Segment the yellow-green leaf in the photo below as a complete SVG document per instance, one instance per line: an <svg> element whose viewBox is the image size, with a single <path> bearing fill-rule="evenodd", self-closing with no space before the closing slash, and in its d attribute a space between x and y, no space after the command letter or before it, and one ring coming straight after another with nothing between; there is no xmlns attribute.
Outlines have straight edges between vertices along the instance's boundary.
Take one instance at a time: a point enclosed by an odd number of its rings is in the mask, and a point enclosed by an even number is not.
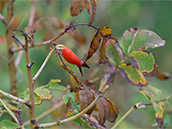
<svg viewBox="0 0 172 129"><path fill-rule="evenodd" d="M39 96L42 100L50 100L52 96L49 90L45 88L40 87L38 88L37 88L34 90L35 94Z"/></svg>
<svg viewBox="0 0 172 129"><path fill-rule="evenodd" d="M134 85L139 86L146 86L148 84L147 81L144 76L139 70L134 68L132 65L128 65L128 64L123 63L119 65L118 64L118 68L123 77L127 80Z"/></svg>
<svg viewBox="0 0 172 129"><path fill-rule="evenodd" d="M155 70L156 66L154 57L152 53L145 51L135 51L131 52L128 56L132 62L133 65L138 68L141 72L146 73L150 73Z"/></svg>

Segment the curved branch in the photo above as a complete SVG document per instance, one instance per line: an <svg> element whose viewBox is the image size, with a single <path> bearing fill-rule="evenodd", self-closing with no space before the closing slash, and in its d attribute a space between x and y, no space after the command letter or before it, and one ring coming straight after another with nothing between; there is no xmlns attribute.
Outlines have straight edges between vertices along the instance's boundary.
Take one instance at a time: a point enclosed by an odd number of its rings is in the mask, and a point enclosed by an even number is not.
<svg viewBox="0 0 172 129"><path fill-rule="evenodd" d="M32 79L33 83L35 81L40 74L47 63L47 62L54 51L55 49L54 47L49 53L46 58L42 65L38 71Z"/></svg>
<svg viewBox="0 0 172 129"><path fill-rule="evenodd" d="M49 40L38 43L35 43L35 46L41 46L49 44L53 42L59 38L63 35L69 31L67 30L71 30L69 29L79 26L88 26L93 28L97 31L99 31L99 29L94 26L95 25L89 24L75 24L77 25L72 25L67 27L61 32L58 34L56 34L58 35L53 38ZM15 52L20 51L25 49L21 47L17 47L19 48L12 48L11 52ZM32 45L28 45L28 49L29 48L35 47ZM100 32L102 36L103 36L101 32L100 30Z"/></svg>

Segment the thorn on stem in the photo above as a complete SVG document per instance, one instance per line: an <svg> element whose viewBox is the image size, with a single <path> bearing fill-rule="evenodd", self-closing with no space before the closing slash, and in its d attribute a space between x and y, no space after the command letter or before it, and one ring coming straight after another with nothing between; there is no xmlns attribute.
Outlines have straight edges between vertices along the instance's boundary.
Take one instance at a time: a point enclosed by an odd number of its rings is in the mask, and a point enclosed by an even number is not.
<svg viewBox="0 0 172 129"><path fill-rule="evenodd" d="M35 119L32 119L31 122L33 124L37 123L36 122Z"/></svg>
<svg viewBox="0 0 172 129"><path fill-rule="evenodd" d="M27 68L31 68L34 63L35 65L35 62L33 61L29 64L27 64Z"/></svg>

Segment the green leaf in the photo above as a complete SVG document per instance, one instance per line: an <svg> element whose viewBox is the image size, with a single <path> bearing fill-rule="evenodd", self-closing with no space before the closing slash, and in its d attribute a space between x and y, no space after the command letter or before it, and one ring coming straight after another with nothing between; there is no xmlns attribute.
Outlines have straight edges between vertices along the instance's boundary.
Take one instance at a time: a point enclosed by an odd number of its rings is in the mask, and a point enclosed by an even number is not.
<svg viewBox="0 0 172 129"><path fill-rule="evenodd" d="M140 48L141 49L153 48L160 47L165 45L165 41L160 38L157 34L151 31L147 30L141 30L137 28L130 28L130 29L125 31L121 40L120 45L123 50L124 54L127 55L131 52Z"/></svg>
<svg viewBox="0 0 172 129"><path fill-rule="evenodd" d="M49 90L45 88L39 87L40 88L36 88L34 91L34 93L35 105L40 105L42 102L42 100L47 100L51 99L52 96ZM26 89L23 95L24 99L24 100L29 101L29 91Z"/></svg>
<svg viewBox="0 0 172 129"><path fill-rule="evenodd" d="M132 62L135 68L136 66L141 72L146 73L150 73L155 70L156 66L154 57L152 53L145 51L135 51L131 52L128 56Z"/></svg>
<svg viewBox="0 0 172 129"><path fill-rule="evenodd" d="M35 105L40 105L42 102L42 100L38 95L34 93Z"/></svg>
<svg viewBox="0 0 172 129"><path fill-rule="evenodd" d="M35 106L36 105L40 105L42 101L42 100L38 95L34 93ZM24 96L24 100L29 101L29 93L28 93Z"/></svg>
<svg viewBox="0 0 172 129"><path fill-rule="evenodd" d="M119 65L118 64L118 68L123 77L127 80L134 85L139 86L146 86L148 84L147 81L144 76L139 70L134 68L132 65L128 65L128 64L123 63Z"/></svg>
<svg viewBox="0 0 172 129"><path fill-rule="evenodd" d="M1 121L0 124L0 128L9 129L15 129L21 127L19 125L7 119L5 119Z"/></svg>
<svg viewBox="0 0 172 129"><path fill-rule="evenodd" d="M107 54L109 61L113 63L114 65L118 65L121 61L121 56L123 56L122 50L121 49L116 39L112 38L110 38L109 42L107 44Z"/></svg>
<svg viewBox="0 0 172 129"><path fill-rule="evenodd" d="M49 90L41 87L37 88L34 90L35 94L41 98L43 100L50 100L52 96Z"/></svg>
<svg viewBox="0 0 172 129"><path fill-rule="evenodd" d="M58 79L51 79L47 85L42 86L43 88L44 86L44 88L52 85L58 83L62 81Z"/></svg>
<svg viewBox="0 0 172 129"><path fill-rule="evenodd" d="M57 79L51 79L47 85L41 86L43 88L53 89L63 91L65 91L66 88L63 86L57 83L61 82L61 80Z"/></svg>

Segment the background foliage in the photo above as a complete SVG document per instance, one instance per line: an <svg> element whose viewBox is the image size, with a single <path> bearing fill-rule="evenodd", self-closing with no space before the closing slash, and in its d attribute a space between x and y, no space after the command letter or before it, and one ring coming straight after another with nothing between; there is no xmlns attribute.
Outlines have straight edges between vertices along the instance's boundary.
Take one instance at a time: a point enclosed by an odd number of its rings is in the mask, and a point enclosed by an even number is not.
<svg viewBox="0 0 172 129"><path fill-rule="evenodd" d="M99 0L97 6L97 10L94 22L92 23L97 27L109 26L113 31L112 35L118 39L121 38L124 31L132 27L139 27L137 28L152 30L159 35L166 41L166 45L163 47L157 48L151 51L154 55L160 71L171 73L172 60L172 37L171 39L172 31L171 27L172 19L171 15L172 9L172 2L168 1L164 2L160 1L155 2L141 1L127 1ZM37 3L36 12L36 17L43 17L42 24L43 24L35 35L35 42L40 42L49 39L53 37L63 29L60 29L61 23L69 23L75 20L79 23L88 23L89 19L89 16L86 10L78 16L74 17L71 17L70 12L70 7L71 1L67 0L50 0L49 4L45 1L42 0ZM122 78L120 74L117 74L110 89L106 92L105 96L115 102L120 111L119 117L124 113L132 106L136 103L144 100L148 102L143 95L138 92L139 88L132 86ZM119 128L151 128L151 125L155 123L154 111L152 107L147 106L145 109L137 110L129 115L119 126ZM69 76L64 69L60 68L60 60L53 55L42 73L36 82L36 86L45 85L52 79L61 79L61 85L67 86L69 80ZM92 37L95 32L92 28L86 27L80 27L81 34L86 38L86 44L82 45L78 45L77 41L68 35L66 35L55 42L59 43L63 43L74 51L81 59L87 51ZM28 23L29 14L31 7L31 1L27 0L22 1L15 1L14 6L15 21L14 26L20 26L20 29L24 29ZM0 44L0 84L1 90L8 92L10 88L7 61L6 44ZM49 47L38 47L38 52L34 49L30 49L31 56L31 60L36 62L31 69L34 75L41 65L49 51ZM27 86L25 85L27 80L24 55L18 67L17 80L19 93L22 95ZM172 89L170 79L162 81L154 77L148 78L148 83L162 90L165 96L171 94ZM36 113L38 115L50 108L53 103L57 101L59 97L65 93L56 90L52 90L53 98L49 101L43 101L41 106L36 106ZM96 69L98 62L98 53L96 54L87 63L91 65L91 70L84 69L84 75L81 80L85 80L94 69ZM40 120L41 123L46 122L50 122L57 119L63 108L62 108L54 112L48 116ZM169 128L172 127L171 123L172 119L171 113L172 109L169 109L165 116L164 122L164 126ZM5 35L5 27L0 20L0 35ZM69 64L70 68L80 77L80 74L77 67ZM5 118L11 118L6 112L0 119L0 121ZM25 120L28 120L29 114L21 113ZM67 128L72 126L70 125L66 124L58 127L61 128ZM47 17L50 20L54 20L53 25L48 22ZM112 124L107 122L106 125L108 129ZM1 14L6 15L6 7ZM74 128L79 126L73 123L72 127ZM20 39L24 38L20 35L17 35ZM98 66L104 71L103 70L103 65Z"/></svg>

